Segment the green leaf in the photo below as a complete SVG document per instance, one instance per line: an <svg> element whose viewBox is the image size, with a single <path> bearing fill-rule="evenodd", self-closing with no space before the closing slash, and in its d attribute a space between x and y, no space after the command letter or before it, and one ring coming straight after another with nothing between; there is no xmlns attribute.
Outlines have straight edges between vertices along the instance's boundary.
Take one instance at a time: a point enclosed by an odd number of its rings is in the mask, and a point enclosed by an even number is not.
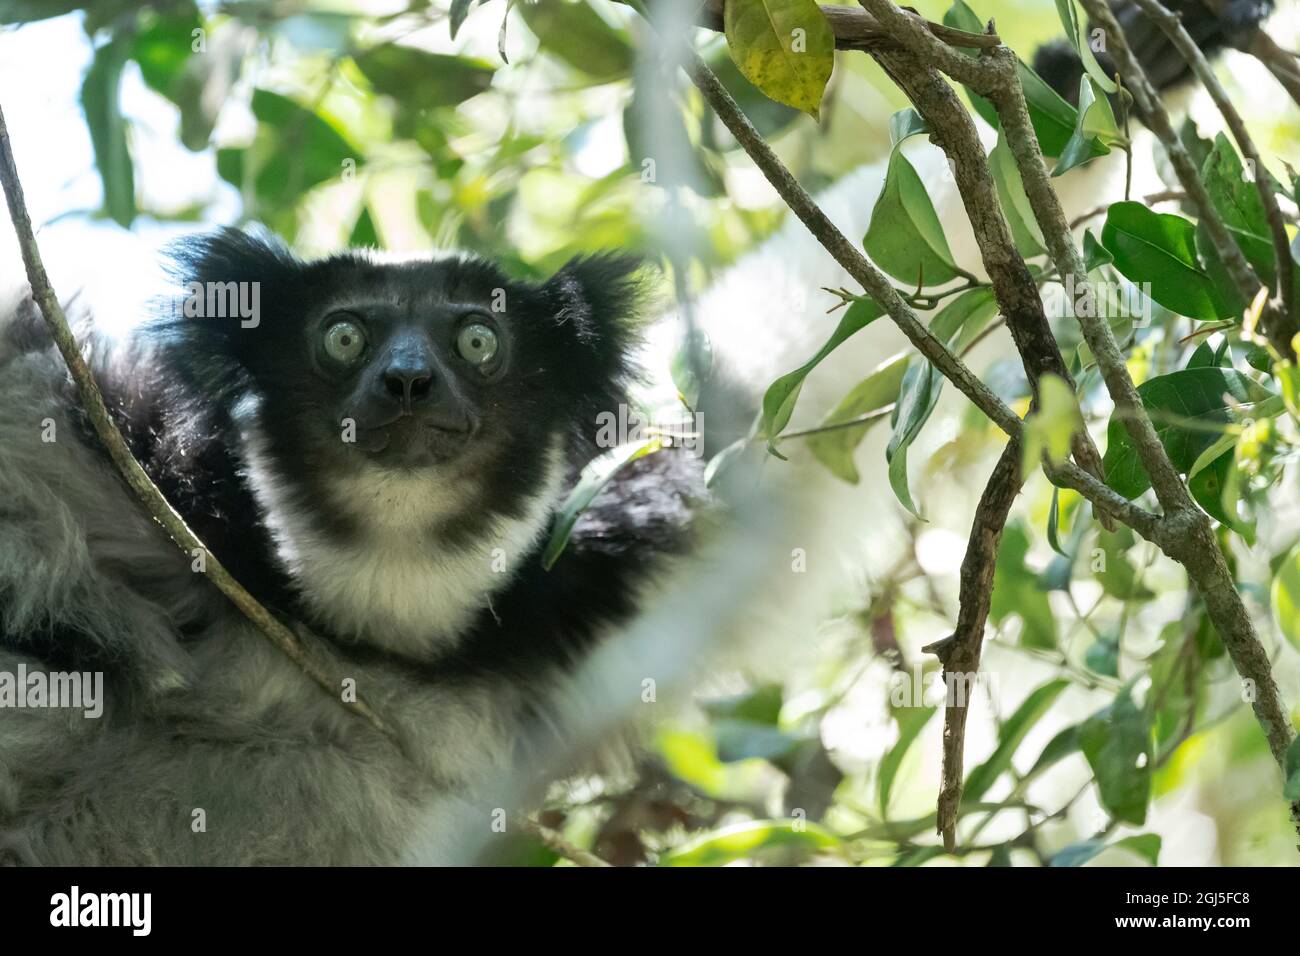
<svg viewBox="0 0 1300 956"><path fill-rule="evenodd" d="M854 387L821 423L821 427L831 426L856 419L896 401L909 360L907 354L900 354L886 361L869 376ZM853 459L855 451L871 427L884 419L883 415L856 426L844 427L810 436L806 441L811 454L835 475L850 484L857 484L860 477Z"/></svg>
<svg viewBox="0 0 1300 956"><path fill-rule="evenodd" d="M1078 867L1096 857L1107 847L1103 840L1092 839L1069 845L1062 849L1051 858L1048 865L1052 867Z"/></svg>
<svg viewBox="0 0 1300 956"><path fill-rule="evenodd" d="M9 24L33 22L55 17L91 6L93 0L0 0L0 24ZM118 0L118 6L126 8L125 0Z"/></svg>
<svg viewBox="0 0 1300 956"><path fill-rule="evenodd" d="M702 386L709 378L713 365L712 343L706 332L700 328L694 328L692 334L675 353L670 364L670 375L679 395L688 407L694 409L698 403Z"/></svg>
<svg viewBox="0 0 1300 956"><path fill-rule="evenodd" d="M1077 121L1077 110L1065 100L1030 68L1022 62L1018 62L1018 75L1023 86L1032 124L1044 155L1048 157L1060 157L1073 136ZM1105 147L1099 140L1089 140L1088 148L1094 156L1103 155Z"/></svg>
<svg viewBox="0 0 1300 956"><path fill-rule="evenodd" d="M933 412L943 387L943 377L929 362L910 363L904 375L891 421L893 432L886 450L889 480L896 497L911 513L920 517L910 493L907 466L908 450ZM955 298L931 320L930 332L958 353L973 340L996 312L997 306L991 289L977 288L964 292Z"/></svg>
<svg viewBox="0 0 1300 956"><path fill-rule="evenodd" d="M1057 11L1069 40L1079 54L1088 76L1092 77L1105 93L1112 94L1117 92L1118 88L1112 77L1108 76L1098 63L1094 53L1081 28L1077 6L1073 0L1056 0Z"/></svg>
<svg viewBox="0 0 1300 956"><path fill-rule="evenodd" d="M1060 488L1053 486L1052 497L1050 503L1046 526L1046 536L1050 547L1061 557L1066 557L1066 553L1062 548L1059 538L1059 527L1060 513L1059 496ZM1065 587L1068 588L1069 578L1068 573L1065 578Z"/></svg>
<svg viewBox="0 0 1300 956"><path fill-rule="evenodd" d="M715 482L726 472L729 467L741 458L751 445L748 437L734 441L710 459L704 471L704 479L706 487L712 488Z"/></svg>
<svg viewBox="0 0 1300 956"><path fill-rule="evenodd" d="M1213 367L1198 367L1184 369L1150 379L1139 386L1138 393L1173 464L1182 473L1189 473L1203 452L1220 438L1224 427L1234 419L1229 405L1252 405L1267 401L1272 394L1244 374L1232 369ZM1150 479L1140 462L1122 422L1113 418L1108 427L1108 440L1103 463L1108 485L1132 500L1150 488Z"/></svg>
<svg viewBox="0 0 1300 956"><path fill-rule="evenodd" d="M886 449L890 485L899 501L913 515L921 517L911 496L907 465L908 450L935 408L942 388L942 378L929 362L910 364L905 371L893 417L894 430Z"/></svg>
<svg viewBox="0 0 1300 956"><path fill-rule="evenodd" d="M882 816L887 818L890 796L897 773L907 752L937 710L935 707L898 707L893 709L893 714L899 728L898 739L881 760L877 774L878 798Z"/></svg>
<svg viewBox="0 0 1300 956"><path fill-rule="evenodd" d="M424 110L457 105L490 88L496 67L486 60L431 52L414 47L389 43L377 46L356 55L355 62L375 90L396 100L411 116ZM544 6L568 6L557 3Z"/></svg>
<svg viewBox="0 0 1300 956"><path fill-rule="evenodd" d="M354 247L382 248L382 244L378 237L368 204L363 205L349 238L348 245Z"/></svg>
<svg viewBox="0 0 1300 956"><path fill-rule="evenodd" d="M539 3L520 3L515 6L529 28L538 38L541 50L558 58L574 69L601 83L620 79L631 75L635 64L635 53L624 32L611 26L585 2L569 2L565 0L549 0Z"/></svg>
<svg viewBox="0 0 1300 956"><path fill-rule="evenodd" d="M809 361L799 368L778 378L766 391L763 400L759 434L768 440L770 446L788 424L804 380L815 367L852 335L864 328L884 313L872 300L863 299L853 303L846 311L831 337Z"/></svg>
<svg viewBox="0 0 1300 956"><path fill-rule="evenodd" d="M1236 151L1223 133L1219 133L1202 165L1202 178L1213 205L1226 225L1261 235L1267 235L1267 219L1259 193L1254 183L1247 179L1243 165ZM1267 175L1266 171L1260 170L1258 175Z"/></svg>
<svg viewBox="0 0 1300 956"><path fill-rule="evenodd" d="M1277 262L1266 214L1256 184L1246 177L1243 164L1227 137L1220 132L1202 166L1202 177L1211 200L1233 239L1263 282L1270 285L1276 281ZM1197 231L1198 246L1208 263L1213 245ZM1300 293L1300 268L1291 262L1293 287ZM1266 169L1258 169L1254 174L1272 180L1276 191L1281 187Z"/></svg>
<svg viewBox="0 0 1300 956"><path fill-rule="evenodd" d="M452 0L449 11L450 38L454 40L469 13L474 0ZM481 3L486 0L477 0Z"/></svg>
<svg viewBox="0 0 1300 956"><path fill-rule="evenodd" d="M174 92L191 58L192 31L203 26L197 10L191 7L183 13L161 13L157 11L148 11L143 15L132 40L131 56L139 64L142 77L151 88L170 99L174 99Z"/></svg>
<svg viewBox="0 0 1300 956"><path fill-rule="evenodd" d="M81 91L81 100L103 189L103 207L108 216L124 228L130 226L137 214L133 164L127 141L127 123L120 110L120 92L122 71L129 51L128 43L119 36L96 49L92 63L85 76Z"/></svg>
<svg viewBox="0 0 1300 956"><path fill-rule="evenodd" d="M1046 253L1045 242L1024 189L1022 180L1014 158L1000 134L997 142L990 152L988 160L998 193L1000 202L1018 250L1026 259Z"/></svg>
<svg viewBox="0 0 1300 956"><path fill-rule="evenodd" d="M1086 271L1090 273L1103 266L1113 263L1114 258L1111 254L1097 239L1091 229L1086 229L1083 238L1083 251Z"/></svg>
<svg viewBox="0 0 1300 956"><path fill-rule="evenodd" d="M1078 726L1070 726L1057 733L1045 747L1025 777L1033 777L1040 773L1061 760L1079 750Z"/></svg>
<svg viewBox="0 0 1300 956"><path fill-rule="evenodd" d="M1135 705L1126 687L1111 705L1089 718L1080 726L1079 737L1081 748L1097 781L1100 804L1113 819L1137 825L1144 824L1151 791L1151 730L1147 715Z"/></svg>
<svg viewBox="0 0 1300 956"><path fill-rule="evenodd" d="M792 754L804 739L786 732L778 727L742 719L722 719L715 722L714 730L719 760L725 764L754 759L773 761Z"/></svg>
<svg viewBox="0 0 1300 956"><path fill-rule="evenodd" d="M1191 222L1177 215L1156 213L1137 202L1118 202L1110 206L1102 234L1102 243L1114 258L1114 267L1136 284L1150 283L1150 298L1172 311L1201 321L1214 321L1229 317L1233 314L1197 258L1194 237L1195 228Z"/></svg>
<svg viewBox="0 0 1300 956"><path fill-rule="evenodd" d="M1076 123L1051 175L1055 177L1086 163L1097 156L1109 154L1108 143L1123 141L1108 100L1095 86L1095 82L1091 76L1085 75L1080 79L1079 100L1076 116Z"/></svg>
<svg viewBox="0 0 1300 956"><path fill-rule="evenodd" d="M936 286L948 282L959 274L935 209L916 170L901 152L895 150L891 155L881 193L873 209L869 226L863 240L864 249L876 264L888 274L909 284L918 284L918 278L923 286Z"/></svg>
<svg viewBox="0 0 1300 956"><path fill-rule="evenodd" d="M778 724L784 701L784 689L780 683L766 683L740 694L721 698L701 700L701 708L714 719L734 719L772 726Z"/></svg>
<svg viewBox="0 0 1300 956"><path fill-rule="evenodd" d="M253 188L257 206L274 209L293 205L305 190L340 176L349 160L361 165L360 152L321 114L305 108L288 97L260 88L254 90L251 102L252 112L260 124L257 138L250 149L218 149L217 163L219 175L242 189L246 188L246 176L256 176Z"/></svg>
<svg viewBox="0 0 1300 956"><path fill-rule="evenodd" d="M1159 853L1162 846L1162 838L1156 834L1138 834L1116 841L1112 846L1116 848L1123 848L1145 859L1153 866L1157 865Z"/></svg>
<svg viewBox="0 0 1300 956"><path fill-rule="evenodd" d="M189 150L200 151L207 148L221 108L229 98L232 86L238 80L243 52L241 41L231 38L231 32L220 29L204 40L206 47L199 56L194 49L195 32L205 26L195 7L177 8L184 12L164 13L152 10L143 13L132 43L132 58L136 60L146 84L178 106L181 116L180 140Z"/></svg>
<svg viewBox="0 0 1300 956"><path fill-rule="evenodd" d="M999 742L993 754L969 774L963 793L963 801L976 802L982 797L1002 773L1010 768L1016 751L1035 724L1046 714L1061 692L1069 686L1069 681L1061 679L1049 682L1034 690L999 729Z"/></svg>
<svg viewBox="0 0 1300 956"><path fill-rule="evenodd" d="M1296 545L1286 556L1276 570L1271 587L1271 601L1274 618L1280 631L1295 648L1300 649L1300 545Z"/></svg>
<svg viewBox="0 0 1300 956"><path fill-rule="evenodd" d="M752 83L774 100L805 112L817 119L823 94L832 72L834 59L834 34L815 0L730 0L724 6L724 28L729 49L741 73Z"/></svg>
<svg viewBox="0 0 1300 956"><path fill-rule="evenodd" d="M1023 623L1020 639L1021 646L1043 649L1055 649L1057 642L1056 620L1046 593L1039 588L1037 575L1027 567L1025 562L1030 546L1029 536L1019 521L1006 524L995 567L994 584L990 604L990 617L996 623L1000 623L1010 616L1017 615Z"/></svg>
<svg viewBox="0 0 1300 956"><path fill-rule="evenodd" d="M892 114L889 123L891 138L891 146L896 147L903 141L911 136L929 133L929 126L914 108L908 107Z"/></svg>
<svg viewBox="0 0 1300 956"><path fill-rule="evenodd" d="M1300 736L1289 747L1286 753L1284 761L1284 772L1285 782L1283 794L1285 799L1293 802L1300 799Z"/></svg>
<svg viewBox="0 0 1300 956"><path fill-rule="evenodd" d="M1234 464L1234 454L1225 452L1188 479L1189 490L1197 504L1213 518L1223 524L1235 529L1240 523L1237 518L1235 494L1230 506L1224 499L1235 486L1230 477ZM1249 531L1244 535L1249 538L1253 533Z"/></svg>
<svg viewBox="0 0 1300 956"><path fill-rule="evenodd" d="M542 557L543 568L550 570L562 553L580 516L605 486L619 470L640 458L660 450L661 444L657 437L621 445L596 458L584 468L577 482L556 514L554 525Z"/></svg>
<svg viewBox="0 0 1300 956"><path fill-rule="evenodd" d="M1044 156L1059 157L1071 138L1076 122L1076 110L1022 61L1017 61L1017 73L1024 91L1030 119ZM984 33L984 20L961 0L956 0L945 14L943 21L946 25L974 33ZM997 113L990 102L967 88L967 93L977 113L994 128L998 128ZM977 56L978 50L961 50L965 55Z"/></svg>
<svg viewBox="0 0 1300 956"><path fill-rule="evenodd" d="M1119 654L1120 650L1118 641L1112 637L1099 637L1085 650L1084 663L1088 669L1100 675L1113 678L1118 677Z"/></svg>
<svg viewBox="0 0 1300 956"><path fill-rule="evenodd" d="M1094 554L1092 570L1104 593L1121 601L1146 600L1155 595L1140 584L1139 574L1127 556L1138 541L1130 529L1120 526L1114 532L1099 530L1096 543L1100 554Z"/></svg>
<svg viewBox="0 0 1300 956"><path fill-rule="evenodd" d="M1063 463L1069 453L1073 436L1083 428L1083 421L1071 386L1056 374L1048 373L1040 377L1037 408L1025 421L1023 432L1021 475L1026 477L1039 467L1045 455L1055 466Z"/></svg>
<svg viewBox="0 0 1300 956"><path fill-rule="evenodd" d="M1161 838L1154 834L1140 834L1119 840L1108 846L1103 840L1093 839L1069 845L1052 857L1049 863L1050 867L1077 867L1089 862L1107 848L1123 848L1147 860L1152 866L1156 865L1161 847Z"/></svg>
<svg viewBox="0 0 1300 956"><path fill-rule="evenodd" d="M838 848L842 842L833 833L817 824L800 820L757 820L737 823L698 836L662 855L659 860L659 866L715 867L774 851L803 858L820 851Z"/></svg>

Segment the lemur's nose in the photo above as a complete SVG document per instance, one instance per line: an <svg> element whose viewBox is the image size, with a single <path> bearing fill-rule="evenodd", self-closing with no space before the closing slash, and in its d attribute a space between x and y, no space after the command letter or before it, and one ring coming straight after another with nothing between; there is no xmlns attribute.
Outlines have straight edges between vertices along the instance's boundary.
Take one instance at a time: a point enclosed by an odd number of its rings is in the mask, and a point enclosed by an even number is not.
<svg viewBox="0 0 1300 956"><path fill-rule="evenodd" d="M432 391L434 377L432 369L426 363L403 361L398 360L393 363L383 372L382 379L385 390L390 396L401 401L408 407L420 400L428 397Z"/></svg>

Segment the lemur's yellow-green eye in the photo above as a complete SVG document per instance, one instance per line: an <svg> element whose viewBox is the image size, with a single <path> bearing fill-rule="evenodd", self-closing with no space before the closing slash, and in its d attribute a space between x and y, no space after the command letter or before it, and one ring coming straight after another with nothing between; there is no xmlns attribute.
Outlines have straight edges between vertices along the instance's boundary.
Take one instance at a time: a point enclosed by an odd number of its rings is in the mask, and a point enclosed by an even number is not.
<svg viewBox="0 0 1300 956"><path fill-rule="evenodd" d="M332 360L345 364L350 364L360 357L366 345L364 334L356 323L347 320L334 323L325 332L323 346L325 352Z"/></svg>
<svg viewBox="0 0 1300 956"><path fill-rule="evenodd" d="M458 335L457 346L459 353L464 360L475 366L483 366L493 358L498 349L498 340L495 332L483 323L474 323L464 327Z"/></svg>

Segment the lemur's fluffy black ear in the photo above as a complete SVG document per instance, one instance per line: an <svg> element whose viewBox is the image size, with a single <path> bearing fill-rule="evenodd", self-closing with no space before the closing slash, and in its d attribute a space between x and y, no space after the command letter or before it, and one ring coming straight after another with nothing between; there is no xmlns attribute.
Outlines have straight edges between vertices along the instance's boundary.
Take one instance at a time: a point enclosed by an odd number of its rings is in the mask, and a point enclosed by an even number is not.
<svg viewBox="0 0 1300 956"><path fill-rule="evenodd" d="M540 288L554 319L577 346L565 373L580 398L579 427L581 432L593 432L596 416L627 402L627 388L637 375L633 353L640 340L641 312L646 300L640 274L645 261L637 257L619 254L602 254L573 258Z"/></svg>
<svg viewBox="0 0 1300 956"><path fill-rule="evenodd" d="M266 337L265 314L277 311L276 303L289 296L302 265L279 239L263 230L249 232L229 227L210 233L179 239L167 248L174 294L161 300L147 332L169 352L168 363L177 372L205 389L205 393L221 399L242 386L247 359ZM255 305L257 314L243 314ZM214 302L222 307L213 312L211 307Z"/></svg>
<svg viewBox="0 0 1300 956"><path fill-rule="evenodd" d="M638 311L643 292L637 275L644 263L639 257L617 254L601 254L574 258L553 275L543 288L560 322L572 324L574 332L581 344L603 349L613 347L620 350L633 344L637 333Z"/></svg>

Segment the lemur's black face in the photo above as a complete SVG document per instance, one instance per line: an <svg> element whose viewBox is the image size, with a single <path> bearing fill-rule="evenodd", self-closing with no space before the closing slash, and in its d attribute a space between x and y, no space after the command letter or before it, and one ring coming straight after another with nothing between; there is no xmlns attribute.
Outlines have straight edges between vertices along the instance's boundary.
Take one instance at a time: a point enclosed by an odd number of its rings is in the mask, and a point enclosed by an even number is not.
<svg viewBox="0 0 1300 956"><path fill-rule="evenodd" d="M453 459L464 450L482 424L483 411L492 407L482 387L504 374L505 362L502 346L505 334L489 316L474 307L452 304L432 306L427 312L383 301L350 302L347 309L331 310L307 329L311 359L327 387L338 394L338 420L355 422L358 448L378 461L397 466L419 466Z"/></svg>
<svg viewBox="0 0 1300 956"><path fill-rule="evenodd" d="M457 507L468 515L516 513L554 471L557 463L574 464L590 449L599 412L618 409L628 372L632 262L602 258L573 261L545 283L516 282L490 263L461 257L387 262L351 252L314 262L299 262L278 244L230 230L185 244L177 256L192 305L175 310L160 323L165 352L189 391L225 410L244 430L252 451L267 457L300 506L349 512L340 495L371 494L377 477L424 478L457 490Z"/></svg>
<svg viewBox="0 0 1300 956"><path fill-rule="evenodd" d="M413 275L409 294L386 295L382 273L377 287L321 302L303 324L305 358L319 378L319 397L307 394L307 406L321 409L330 425L338 424L357 452L386 467L412 469L452 462L479 442L496 444L519 430L512 418L527 412L515 404L522 397L509 381L516 349L503 285L489 291L501 307L494 315L491 301L473 287L447 288L445 271L425 265L425 284ZM537 348L524 340L518 347Z"/></svg>

